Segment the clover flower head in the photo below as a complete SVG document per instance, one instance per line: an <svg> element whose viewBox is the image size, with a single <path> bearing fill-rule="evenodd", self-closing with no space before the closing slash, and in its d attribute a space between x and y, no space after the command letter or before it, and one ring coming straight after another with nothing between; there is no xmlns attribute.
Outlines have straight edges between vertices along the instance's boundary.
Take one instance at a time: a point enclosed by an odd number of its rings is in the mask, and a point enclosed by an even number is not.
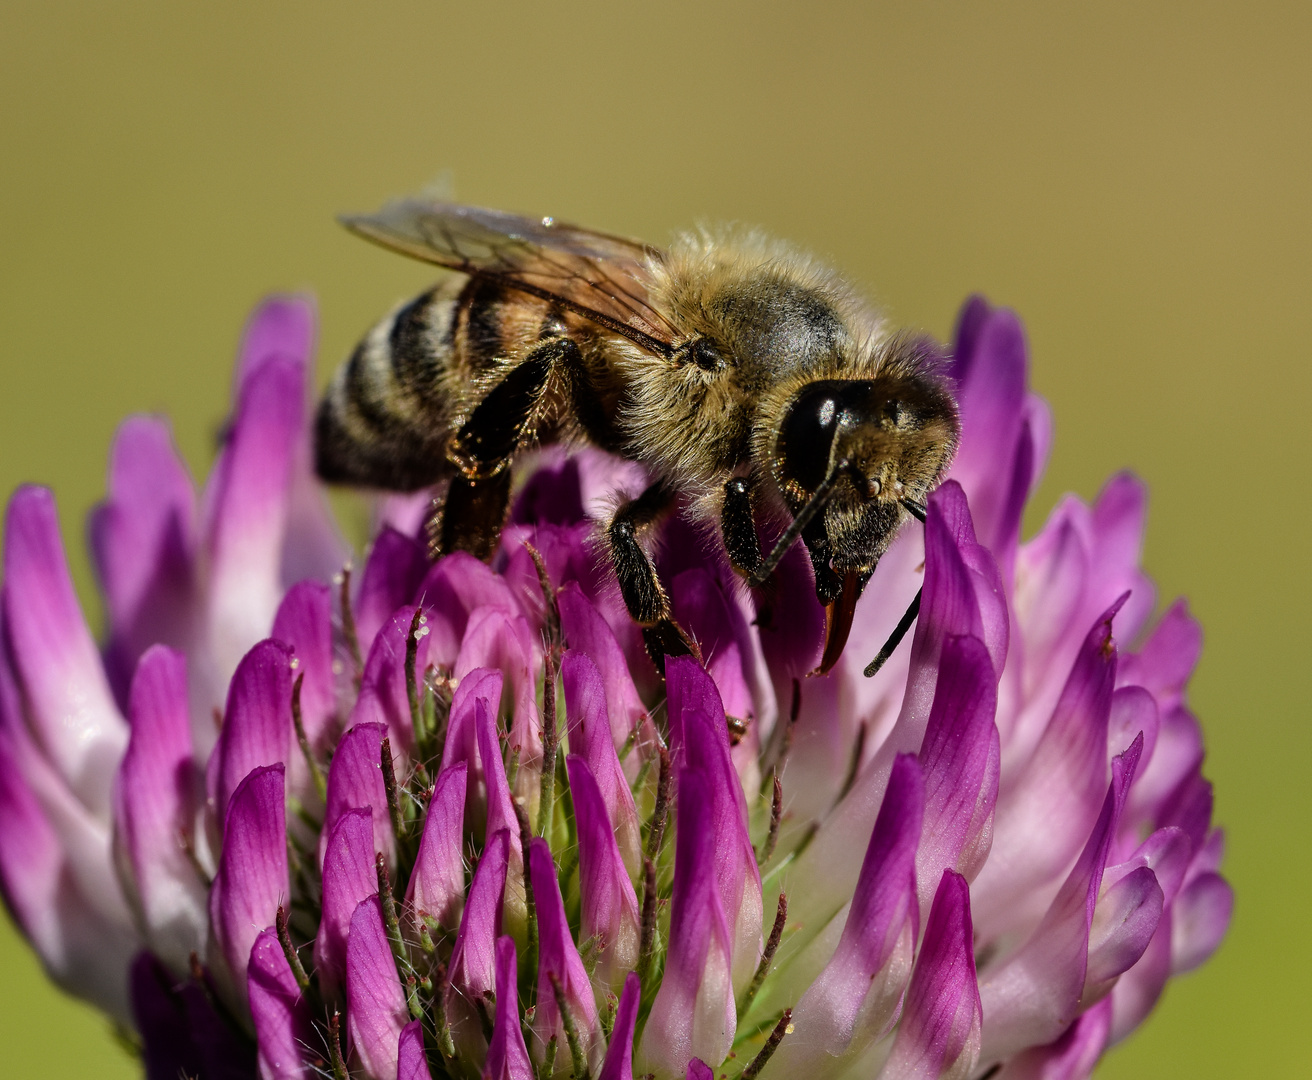
<svg viewBox="0 0 1312 1080"><path fill-rule="evenodd" d="M824 618L802 552L789 552L771 590L750 594L695 524L671 521L658 560L676 618L701 649L656 673L597 553L596 526L611 491L643 484L642 469L595 452L543 452L521 487L491 565L457 552L430 565L420 538L427 497L380 499L377 530L357 575L310 472L307 390L314 313L303 299L269 300L250 321L238 363L233 417L216 465L199 499L162 420L139 416L123 425L112 448L107 497L90 518L90 542L108 616L105 642L92 639L71 586L51 493L27 486L8 505L0 596L0 881L9 910L54 979L135 1034L148 1077L382 1080L685 1077L1082 1077L1150 1013L1170 977L1201 964L1220 944L1231 910L1198 726L1185 697L1201 634L1182 602L1153 621L1154 589L1138 565L1146 495L1133 476L1113 477L1092 506L1067 497L1035 538L1021 544L1021 516L1051 442L1048 409L1028 388L1024 337L1015 316L973 299L962 312L951 364L964 431L951 476L930 498L924 527L904 530L866 587L840 664L816 678ZM871 679L862 672L921 588L914 632Z"/></svg>

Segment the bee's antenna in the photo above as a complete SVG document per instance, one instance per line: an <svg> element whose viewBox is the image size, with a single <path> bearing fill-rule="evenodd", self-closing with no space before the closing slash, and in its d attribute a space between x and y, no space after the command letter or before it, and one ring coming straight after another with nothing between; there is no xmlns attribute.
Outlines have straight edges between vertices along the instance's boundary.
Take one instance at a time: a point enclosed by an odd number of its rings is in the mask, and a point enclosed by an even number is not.
<svg viewBox="0 0 1312 1080"><path fill-rule="evenodd" d="M750 585L757 587L763 585L777 567L783 557L796 541L803 530L828 501L838 477L849 464L846 459L836 463L808 501L779 538L768 556L749 580Z"/></svg>
<svg viewBox="0 0 1312 1080"><path fill-rule="evenodd" d="M867 677L873 677L889 659L909 630L919 613L923 590L923 586L917 593L901 619L878 654L865 668L863 674Z"/></svg>
<svg viewBox="0 0 1312 1080"><path fill-rule="evenodd" d="M867 677L873 677L884 665L904 638L919 613L923 590L923 586L917 593L901 619L877 655L865 668L863 674ZM904 499L899 502L910 514L923 524L926 520L927 514L926 506L911 499Z"/></svg>

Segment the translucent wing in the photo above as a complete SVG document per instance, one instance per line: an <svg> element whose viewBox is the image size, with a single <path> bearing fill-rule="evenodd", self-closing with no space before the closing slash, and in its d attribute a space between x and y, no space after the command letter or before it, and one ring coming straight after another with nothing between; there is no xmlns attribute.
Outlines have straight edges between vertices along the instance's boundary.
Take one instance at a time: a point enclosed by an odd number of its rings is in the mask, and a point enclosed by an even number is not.
<svg viewBox="0 0 1312 1080"><path fill-rule="evenodd" d="M669 356L679 336L670 322L647 302L652 281L651 264L664 259L660 250L638 242L559 223L550 218L533 219L481 208L421 199L407 199L390 203L375 215L343 217L343 224L358 234L394 251L461 272L495 279L509 287L553 301L624 336L652 353Z"/></svg>

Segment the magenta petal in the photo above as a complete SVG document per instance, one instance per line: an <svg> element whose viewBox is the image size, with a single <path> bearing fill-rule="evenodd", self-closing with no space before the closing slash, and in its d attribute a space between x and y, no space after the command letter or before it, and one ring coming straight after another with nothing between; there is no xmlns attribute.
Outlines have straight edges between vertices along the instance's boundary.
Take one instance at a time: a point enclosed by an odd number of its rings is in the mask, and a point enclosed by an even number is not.
<svg viewBox="0 0 1312 1080"><path fill-rule="evenodd" d="M421 678L428 665L435 662L432 629L443 622L424 609L408 606L394 612L375 637L365 665L360 691L350 715L349 725L384 724L392 743L394 753L412 753L414 746L414 735L405 670L410 628L418 611L420 624L416 630L416 679Z"/></svg>
<svg viewBox="0 0 1312 1080"><path fill-rule="evenodd" d="M381 852L387 857L389 867L395 863L395 838L392 831L381 764L383 740L387 732L381 724L368 723L354 726L343 735L337 746L328 775L324 823L320 833L319 855L321 863L324 859L328 838L339 817L348 810L366 808L372 811L374 850Z"/></svg>
<svg viewBox="0 0 1312 1080"><path fill-rule="evenodd" d="M142 1064L145 1080L176 1080L179 1076L198 1077L204 1075L203 1062L188 1029L186 1010L181 997L175 990L176 979L151 953L142 951L133 962L130 975L130 992L133 1026L142 1038Z"/></svg>
<svg viewBox="0 0 1312 1080"><path fill-rule="evenodd" d="M1159 1000L1171 975L1172 909L1168 906L1146 951L1139 961L1118 979L1107 1001L1111 1008L1111 1026L1109 1041L1114 1044L1124 1038L1146 1019Z"/></svg>
<svg viewBox="0 0 1312 1080"><path fill-rule="evenodd" d="M1112 1013L1112 1002L1103 1001L1086 1010L1059 1039L1047 1045L1029 1049L1010 1059L996 1075L998 1080L1088 1080L1108 1042Z"/></svg>
<svg viewBox="0 0 1312 1080"><path fill-rule="evenodd" d="M118 428L111 451L107 499L92 511L88 530L93 561L105 598L110 639L109 664L117 686L125 691L137 659L150 644L159 642L181 647L188 637L196 524L195 490L174 446L167 422L156 417L131 417Z"/></svg>
<svg viewBox="0 0 1312 1080"><path fill-rule="evenodd" d="M513 798L508 785L494 715L484 699L475 699L475 728L480 757L483 764L487 803L486 835L492 835L504 829L509 830L512 837L512 861L520 857L518 839L519 833Z"/></svg>
<svg viewBox="0 0 1312 1080"><path fill-rule="evenodd" d="M1010 773L1011 784L1004 783L997 800L992 851L973 886L976 923L984 934L994 934L1000 922L1015 916L1014 906L1034 899L1037 890L1059 878L1089 834L1103 800L1107 735L1116 668L1116 652L1111 635L1111 622L1120 604L1105 612L1086 637L1061 696L1028 764Z"/></svg>
<svg viewBox="0 0 1312 1080"><path fill-rule="evenodd" d="M294 653L294 677L303 677L300 699L302 720L310 745L321 752L329 724L336 712L336 680L333 669L332 608L331 589L321 582L303 581L294 585L283 598L274 621L271 637L290 646Z"/></svg>
<svg viewBox="0 0 1312 1080"><path fill-rule="evenodd" d="M919 756L925 779L925 828L916 857L921 911L926 914L932 899L933 882L941 879L943 869L954 869L971 881L989 855L999 780L999 736L994 720L997 702L996 684L989 654L978 638L950 636L943 646L939 669L939 679Z"/></svg>
<svg viewBox="0 0 1312 1080"><path fill-rule="evenodd" d="M237 786L227 807L223 849L210 895L211 947L212 962L235 1002L245 1007L247 988L246 971L252 948L260 929L274 924L278 907L287 903L290 895L285 818L284 765L276 764L256 768Z"/></svg>
<svg viewBox="0 0 1312 1080"><path fill-rule="evenodd" d="M301 431L304 411L304 361L271 354L252 364L242 375L230 434L212 473L204 495L206 547L209 569L207 588L206 632L215 667L211 677L219 687L245 651L269 632L282 591L282 549L288 522L293 460Z"/></svg>
<svg viewBox="0 0 1312 1080"><path fill-rule="evenodd" d="M376 895L361 901L351 918L347 946L347 1024L356 1056L369 1080L393 1080L397 1075L398 1045L401 1032L410 1019L403 990L384 925L380 901Z"/></svg>
<svg viewBox="0 0 1312 1080"><path fill-rule="evenodd" d="M322 992L327 999L334 997L346 974L347 940L352 917L361 901L378 892L373 825L369 808L347 810L340 815L328 834L322 870L322 911L314 948L314 963Z"/></svg>
<svg viewBox="0 0 1312 1080"><path fill-rule="evenodd" d="M129 696L130 738L115 784L114 818L117 849L129 872L140 919L153 951L175 970L184 971L192 952L204 953L208 919L206 900L207 890L183 844L196 841L196 825L202 797L201 779L193 760L184 655L158 644L147 650L137 667Z"/></svg>
<svg viewBox="0 0 1312 1080"><path fill-rule="evenodd" d="M29 725L46 757L85 806L100 820L108 820L113 777L127 742L127 728L117 708L96 647L83 618L67 569L53 496L44 488L23 486L10 499L4 530L2 605L4 625L15 673L25 695Z"/></svg>
<svg viewBox="0 0 1312 1080"><path fill-rule="evenodd" d="M974 959L969 887L963 877L947 869L935 895L889 1060L880 1076L889 1079L929 1077L968 1077L980 1055L982 1012Z"/></svg>
<svg viewBox="0 0 1312 1080"><path fill-rule="evenodd" d="M640 981L636 972L630 972L625 979L616 1014L615 1021L604 1060L596 1080L633 1080L632 1059L636 1021L641 995Z"/></svg>
<svg viewBox="0 0 1312 1080"><path fill-rule="evenodd" d="M509 831L502 831L489 838L476 868L448 966L449 977L444 1003L454 1040L462 1053L472 1056L480 1055L485 1047L476 1003L484 1000L484 994L496 990L496 943L501 931L503 900L507 878L510 838Z"/></svg>
<svg viewBox="0 0 1312 1080"><path fill-rule="evenodd" d="M315 314L313 298L302 295L270 296L252 313L245 326L234 372L235 387L239 389L242 383L257 365L271 356L281 356L305 362L313 350L315 335Z"/></svg>
<svg viewBox="0 0 1312 1080"><path fill-rule="evenodd" d="M485 776L479 731L480 707L494 725L501 697L504 678L500 670L476 669L461 679L454 693L450 710L441 766L445 770L462 761L470 765L466 799L466 820L477 834L491 835L497 829L479 827L490 821L490 809L495 806L498 820L503 823L496 828L507 827L507 822L513 822L512 834L518 837L518 825L513 813L513 805L503 801L510 796L504 778L504 766L499 751L494 754L493 773ZM499 784L495 771L497 762L501 763ZM493 727L492 735L495 744L498 735Z"/></svg>
<svg viewBox="0 0 1312 1080"><path fill-rule="evenodd" d="M496 1008L492 1035L483 1072L484 1080L535 1080L533 1068L525 1045L521 1028L516 985L517 957L513 939L501 936L496 943Z"/></svg>
<svg viewBox="0 0 1312 1080"><path fill-rule="evenodd" d="M552 982L553 977L560 987L589 1060L600 1057L601 1041L597 1010L589 977L574 942L560 893L554 861L546 840L536 838L531 841L528 856L528 872L533 887L539 934L539 954L537 1000L533 1023L534 1036L544 1045L554 1036L559 1046L566 1046L566 1037Z"/></svg>
<svg viewBox="0 0 1312 1080"><path fill-rule="evenodd" d="M461 679L475 669L500 669L505 676L512 704L508 743L510 751L518 754L520 765L517 787L522 797L531 797L537 784L526 789L525 782L540 774L542 752L541 722L535 697L536 689L535 674L541 667L540 656L527 620L521 615L510 615L495 608L481 608L471 613L454 669L455 678ZM491 711L495 719L498 703L493 702Z"/></svg>
<svg viewBox="0 0 1312 1080"><path fill-rule="evenodd" d="M800 1075L823 1063L829 1055L841 1055L885 1034L893 1024L910 969L920 921L916 887L916 851L921 833L925 795L920 766L912 755L900 755L893 764L884 801L872 832L840 940L827 965L800 1000L793 1014L795 1033L780 1047L781 1070Z"/></svg>
<svg viewBox="0 0 1312 1080"><path fill-rule="evenodd" d="M569 649L561 659L561 675L566 706L569 745L571 753L579 755L586 762L599 791L629 876L636 877L640 869L641 849L641 830L631 789L616 752L603 679L593 661L583 653Z"/></svg>
<svg viewBox="0 0 1312 1080"><path fill-rule="evenodd" d="M747 828L747 813L744 793L730 754L725 713L714 681L691 657L671 657L666 663L670 748L676 770L688 766L710 779L705 797L712 815L718 890L732 940L732 966L735 987L742 987L754 971L761 947L762 895L759 871Z"/></svg>
<svg viewBox="0 0 1312 1080"><path fill-rule="evenodd" d="M1138 962L1152 939L1162 915L1164 903L1163 892L1152 869L1143 865L1133 870L1110 887L1099 897L1089 932L1088 959L1083 999L1092 1000L1111 987L1107 984Z"/></svg>
<svg viewBox="0 0 1312 1080"><path fill-rule="evenodd" d="M737 1025L732 975L732 938L717 884L716 820L709 796L720 777L685 769L678 778L675 861L668 950L663 976L644 1029L641 1046L644 1068L676 1074L685 1070L691 1057L721 1063L731 1049Z"/></svg>
<svg viewBox="0 0 1312 1080"><path fill-rule="evenodd" d="M424 1045L423 1022L415 1019L404 1027L399 1038L398 1053L397 1080L432 1080Z"/></svg>
<svg viewBox="0 0 1312 1080"><path fill-rule="evenodd" d="M615 745L621 746L646 715L622 650L605 619L587 599L577 583L569 582L560 589L557 596L564 636L571 649L591 658L603 680L607 712Z"/></svg>
<svg viewBox="0 0 1312 1080"><path fill-rule="evenodd" d="M233 791L255 767L288 762L292 737L291 693L292 683L291 649L279 641L265 640L254 646L242 659L232 679L220 737L210 761L207 784L218 820L223 821Z"/></svg>
<svg viewBox="0 0 1312 1080"><path fill-rule="evenodd" d="M275 931L272 927L260 932L252 949L248 970L248 988L251 1013L257 1040L261 1080L300 1080L315 1075L315 1071L305 1059L306 1048L315 1044L310 1007L295 980Z"/></svg>
<svg viewBox="0 0 1312 1080"><path fill-rule="evenodd" d="M685 1076L687 1080L714 1080L714 1073L712 1069L699 1059L693 1058L688 1064Z"/></svg>
<svg viewBox="0 0 1312 1080"><path fill-rule="evenodd" d="M433 661L449 669L454 667L460 644L465 634L469 616L476 608L488 606L513 616L521 614L521 610L509 586L503 578L482 562L466 552L455 552L440 559L428 572L415 594L415 601L440 614L440 621L449 628L445 633L437 634Z"/></svg>
<svg viewBox="0 0 1312 1080"><path fill-rule="evenodd" d="M1138 761L1143 741L1139 739L1112 763L1112 778L1101 812L1075 864L1033 935L1017 952L990 969L982 979L980 988L986 1017L983 1056L986 1061L1000 1060L1028 1046L1045 1044L1057 1038L1077 1016L1088 965L1091 928L1106 863Z"/></svg>
<svg viewBox="0 0 1312 1080"><path fill-rule="evenodd" d="M434 919L443 928L454 929L459 925L465 895L465 872L462 851L463 827L468 767L467 763L461 762L439 773L428 806L418 853L408 886L407 900L418 917Z"/></svg>
<svg viewBox="0 0 1312 1080"><path fill-rule="evenodd" d="M590 769L581 757L571 754L566 762L578 833L581 906L580 940L596 937L599 947L594 976L603 987L614 986L623 974L637 967L640 925L637 899L613 832L602 795Z"/></svg>
<svg viewBox="0 0 1312 1080"><path fill-rule="evenodd" d="M1020 432L1026 391L1027 353L1024 331L1015 313L1004 309L987 311L987 307L974 307L968 324L963 313L955 351L954 368L959 380L958 397L962 427L961 444L950 474L968 493L980 540L995 551L1003 526L1014 456Z"/></svg>
<svg viewBox="0 0 1312 1080"><path fill-rule="evenodd" d="M1187 885L1174 901L1171 946L1171 966L1173 975L1192 970L1207 960L1218 948L1228 928L1233 909L1234 898L1231 886L1219 874L1207 872L1200 875Z"/></svg>
<svg viewBox="0 0 1312 1080"><path fill-rule="evenodd" d="M423 545L391 528L385 526L375 538L366 561L354 607L354 616L360 648L368 655L378 632L397 609L411 602L430 565Z"/></svg>
<svg viewBox="0 0 1312 1080"><path fill-rule="evenodd" d="M1182 698L1185 685L1202 652L1202 628L1190 613L1185 600L1177 600L1160 619L1138 654L1141 682L1153 694L1164 711L1174 707Z"/></svg>

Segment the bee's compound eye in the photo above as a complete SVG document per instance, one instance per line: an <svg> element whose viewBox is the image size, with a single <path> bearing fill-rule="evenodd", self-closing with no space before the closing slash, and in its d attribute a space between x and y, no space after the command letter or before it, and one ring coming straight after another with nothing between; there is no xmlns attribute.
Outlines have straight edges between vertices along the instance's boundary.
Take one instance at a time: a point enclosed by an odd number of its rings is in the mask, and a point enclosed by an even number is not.
<svg viewBox="0 0 1312 1080"><path fill-rule="evenodd" d="M829 465L830 452L842 409L838 386L828 382L819 382L805 388L790 408L782 425L779 451L787 477L798 482L806 491L813 491L824 481Z"/></svg>

